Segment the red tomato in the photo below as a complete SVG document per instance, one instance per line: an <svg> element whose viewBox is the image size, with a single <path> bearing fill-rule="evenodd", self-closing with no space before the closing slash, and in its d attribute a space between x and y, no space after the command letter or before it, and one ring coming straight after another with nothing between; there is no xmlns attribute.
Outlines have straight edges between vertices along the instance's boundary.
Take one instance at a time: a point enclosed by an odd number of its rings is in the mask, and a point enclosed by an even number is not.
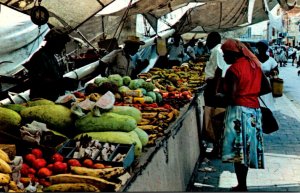
<svg viewBox="0 0 300 193"><path fill-rule="evenodd" d="M92 168L94 163L93 162L91 159L85 159L83 162L83 166L90 168Z"/></svg>
<svg viewBox="0 0 300 193"><path fill-rule="evenodd" d="M105 165L100 163L95 163L93 166L93 168L97 169L101 169L105 168Z"/></svg>
<svg viewBox="0 0 300 193"><path fill-rule="evenodd" d="M53 162L63 162L64 158L61 154L57 153L55 153L52 157Z"/></svg>
<svg viewBox="0 0 300 193"><path fill-rule="evenodd" d="M42 178L44 178L52 175L52 170L51 172L48 168L44 167L42 168L40 168L38 172L38 176Z"/></svg>
<svg viewBox="0 0 300 193"><path fill-rule="evenodd" d="M28 171L30 167L26 164L24 162L22 165L21 172L20 170L21 174L22 177L27 177L27 176L29 173L29 171Z"/></svg>
<svg viewBox="0 0 300 193"><path fill-rule="evenodd" d="M33 167L36 169L39 169L46 166L47 164L46 160L42 158L38 158L40 159L36 159L33 163Z"/></svg>
<svg viewBox="0 0 300 193"><path fill-rule="evenodd" d="M76 159L69 159L71 160L67 160L69 161L67 162L69 166L81 166L80 162Z"/></svg>
<svg viewBox="0 0 300 193"><path fill-rule="evenodd" d="M57 163L56 161L53 165L53 172L58 174L63 173L65 173L67 170L67 164L59 161Z"/></svg>
<svg viewBox="0 0 300 193"><path fill-rule="evenodd" d="M35 148L31 150L31 153L37 157L35 158L42 158L43 156L43 154L41 150L37 148Z"/></svg>
<svg viewBox="0 0 300 193"><path fill-rule="evenodd" d="M29 168L28 170L28 174L33 174L33 176L36 172L36 170L32 168Z"/></svg>
<svg viewBox="0 0 300 193"><path fill-rule="evenodd" d="M47 168L52 171L53 169L53 164L49 164L48 163Z"/></svg>
<svg viewBox="0 0 300 193"><path fill-rule="evenodd" d="M30 164L31 164L36 160L36 156L33 154L30 153L25 156L25 160Z"/></svg>

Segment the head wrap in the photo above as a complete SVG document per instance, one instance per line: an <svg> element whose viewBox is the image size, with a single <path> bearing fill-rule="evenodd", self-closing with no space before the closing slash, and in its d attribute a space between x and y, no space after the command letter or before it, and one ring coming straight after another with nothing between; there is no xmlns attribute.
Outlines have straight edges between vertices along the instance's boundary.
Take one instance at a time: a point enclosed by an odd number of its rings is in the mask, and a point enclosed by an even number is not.
<svg viewBox="0 0 300 193"><path fill-rule="evenodd" d="M256 67L261 65L257 57L241 42L237 40L233 39L227 39L220 48L224 51L229 51L236 52L242 55L248 59L252 67L252 68L256 68Z"/></svg>

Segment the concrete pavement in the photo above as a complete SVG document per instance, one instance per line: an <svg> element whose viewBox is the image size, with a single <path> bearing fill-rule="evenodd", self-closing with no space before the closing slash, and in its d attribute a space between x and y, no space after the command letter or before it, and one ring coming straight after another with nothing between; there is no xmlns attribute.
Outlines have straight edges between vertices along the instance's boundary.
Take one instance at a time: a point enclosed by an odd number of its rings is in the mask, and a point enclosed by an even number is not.
<svg viewBox="0 0 300 193"><path fill-rule="evenodd" d="M276 110L274 113L277 119L279 126L279 130L276 132L268 135L264 134L265 160L265 169L249 169L248 178L248 190L251 192L274 192L293 191L300 192L300 110L284 95L281 97L275 98L275 104ZM228 189L238 184L236 178L234 171L233 164L227 163L222 163L219 158L205 158L202 163L199 164L198 171L194 180L194 185L187 191L198 192L196 191L213 192L225 192L230 190Z"/></svg>

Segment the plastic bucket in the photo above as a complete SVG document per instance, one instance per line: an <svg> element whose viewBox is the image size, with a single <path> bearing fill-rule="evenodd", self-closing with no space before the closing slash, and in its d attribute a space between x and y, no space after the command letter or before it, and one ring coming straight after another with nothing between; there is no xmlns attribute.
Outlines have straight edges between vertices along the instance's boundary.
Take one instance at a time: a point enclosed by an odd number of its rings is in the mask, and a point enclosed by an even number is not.
<svg viewBox="0 0 300 193"><path fill-rule="evenodd" d="M275 79L271 79L272 89L272 93L274 97L281 97L283 93L283 83L284 83L283 79L279 78L273 78Z"/></svg>

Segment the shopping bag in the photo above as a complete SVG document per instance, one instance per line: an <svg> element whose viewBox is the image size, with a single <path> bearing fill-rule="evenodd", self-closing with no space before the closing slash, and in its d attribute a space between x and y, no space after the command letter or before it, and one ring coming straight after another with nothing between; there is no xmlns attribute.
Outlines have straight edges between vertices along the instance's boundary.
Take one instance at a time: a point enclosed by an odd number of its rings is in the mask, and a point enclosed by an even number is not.
<svg viewBox="0 0 300 193"><path fill-rule="evenodd" d="M278 130L279 128L278 124L272 112L269 108L264 107L260 107L262 114L262 127L263 133L268 134L272 133Z"/></svg>
<svg viewBox="0 0 300 193"><path fill-rule="evenodd" d="M262 73L261 84L260 92L259 94L260 96L263 95L267 94L272 92L272 88L270 84L268 79L264 73Z"/></svg>
<svg viewBox="0 0 300 193"><path fill-rule="evenodd" d="M204 108L204 121L205 137L208 141L215 142L217 142L218 141L222 131L224 115L226 110L225 108L218 108L206 106Z"/></svg>

